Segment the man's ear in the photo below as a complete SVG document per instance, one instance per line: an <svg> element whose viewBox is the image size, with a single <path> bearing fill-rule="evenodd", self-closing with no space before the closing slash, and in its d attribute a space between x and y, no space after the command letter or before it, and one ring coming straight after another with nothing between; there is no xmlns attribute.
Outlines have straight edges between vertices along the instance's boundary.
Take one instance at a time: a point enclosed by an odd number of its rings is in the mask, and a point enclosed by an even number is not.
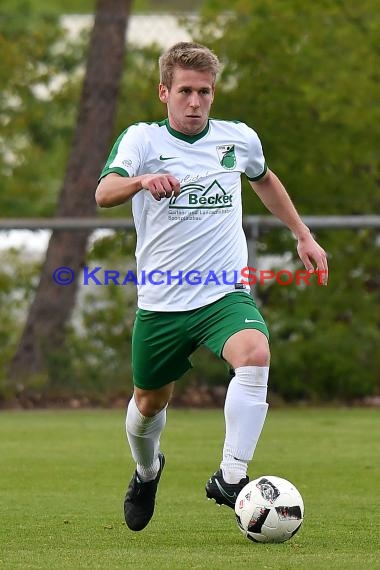
<svg viewBox="0 0 380 570"><path fill-rule="evenodd" d="M169 92L167 87L164 84L160 83L159 86L159 98L161 102L166 103L167 103L168 99Z"/></svg>

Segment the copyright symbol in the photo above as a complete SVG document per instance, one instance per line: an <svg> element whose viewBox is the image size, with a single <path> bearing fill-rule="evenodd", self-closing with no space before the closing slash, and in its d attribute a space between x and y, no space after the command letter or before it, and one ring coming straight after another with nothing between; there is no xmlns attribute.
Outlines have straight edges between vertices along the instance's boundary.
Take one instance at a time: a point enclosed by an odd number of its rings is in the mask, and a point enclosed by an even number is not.
<svg viewBox="0 0 380 570"><path fill-rule="evenodd" d="M56 269L53 274L53 279L57 285L68 285L73 282L75 276L74 272L71 268L62 266Z"/></svg>

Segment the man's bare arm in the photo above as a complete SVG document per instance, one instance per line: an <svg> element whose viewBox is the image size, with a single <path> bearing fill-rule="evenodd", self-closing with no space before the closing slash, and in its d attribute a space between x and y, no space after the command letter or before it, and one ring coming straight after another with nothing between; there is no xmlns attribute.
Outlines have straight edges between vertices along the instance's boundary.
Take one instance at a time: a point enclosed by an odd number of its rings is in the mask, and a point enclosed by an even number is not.
<svg viewBox="0 0 380 570"><path fill-rule="evenodd" d="M115 173L111 173L101 179L95 193L95 198L98 206L107 208L123 204L133 197L136 193L142 190L149 191L155 200L159 201L163 198L168 198L173 195L177 196L180 191L180 185L178 180L173 176L169 174L149 174L133 177L125 177Z"/></svg>
<svg viewBox="0 0 380 570"><path fill-rule="evenodd" d="M256 182L250 181L252 188L269 211L286 225L292 232L298 240L297 250L300 258L304 264L306 269L310 271L314 270L313 262L321 273L323 283L327 285L328 275L328 266L326 253L313 238L308 227L302 221L285 188L277 176L269 169L263 178Z"/></svg>

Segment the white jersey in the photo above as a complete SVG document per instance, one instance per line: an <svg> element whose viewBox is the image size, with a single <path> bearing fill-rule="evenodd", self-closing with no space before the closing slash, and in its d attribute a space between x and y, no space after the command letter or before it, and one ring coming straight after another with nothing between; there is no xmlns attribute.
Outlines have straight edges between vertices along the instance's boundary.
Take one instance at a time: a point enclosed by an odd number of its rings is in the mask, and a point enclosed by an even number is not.
<svg viewBox="0 0 380 570"><path fill-rule="evenodd" d="M156 201L148 191L141 190L132 199L132 209L137 236L136 253L137 266L138 308L156 311L186 311L206 305L237 289L250 289L245 285L236 285L242 282L241 270L247 266L247 245L242 225L241 174L245 173L250 180L258 180L266 173L266 166L261 144L256 132L244 123L210 119L205 129L197 135L188 136L172 129L167 120L155 123L139 123L130 127L118 137L100 177L112 172L131 177L152 173L168 173L180 180L180 196Z"/></svg>

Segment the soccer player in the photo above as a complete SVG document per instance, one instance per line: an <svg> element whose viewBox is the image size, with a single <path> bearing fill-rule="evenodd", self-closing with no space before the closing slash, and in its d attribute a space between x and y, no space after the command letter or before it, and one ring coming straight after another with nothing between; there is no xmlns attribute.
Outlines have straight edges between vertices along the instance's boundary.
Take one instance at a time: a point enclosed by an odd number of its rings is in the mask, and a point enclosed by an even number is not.
<svg viewBox="0 0 380 570"><path fill-rule="evenodd" d="M160 76L159 98L167 107L167 118L161 121L133 124L118 137L102 171L96 193L97 204L102 207L114 207L131 199L137 236L136 253L138 289L138 306L132 340L132 357L134 392L127 409L126 431L133 458L137 465L125 497L124 512L127 526L136 532L145 528L153 515L157 488L166 460L160 449L160 437L166 422L166 410L176 381L191 367L189 356L201 345L205 345L215 354L226 361L234 372L225 399L225 437L220 467L206 483L206 496L233 509L238 492L248 482L247 471L248 463L252 458L265 421L268 405L266 401L270 358L267 326L241 276L241 270L247 266L247 245L242 226L241 175L246 175L254 191L270 212L281 220L296 237L298 253L307 270L319 269L327 282L327 256L300 218L286 190L275 174L267 167L259 138L255 131L243 122L209 119L219 67L218 57L206 46L184 41L171 47L159 59Z"/></svg>

